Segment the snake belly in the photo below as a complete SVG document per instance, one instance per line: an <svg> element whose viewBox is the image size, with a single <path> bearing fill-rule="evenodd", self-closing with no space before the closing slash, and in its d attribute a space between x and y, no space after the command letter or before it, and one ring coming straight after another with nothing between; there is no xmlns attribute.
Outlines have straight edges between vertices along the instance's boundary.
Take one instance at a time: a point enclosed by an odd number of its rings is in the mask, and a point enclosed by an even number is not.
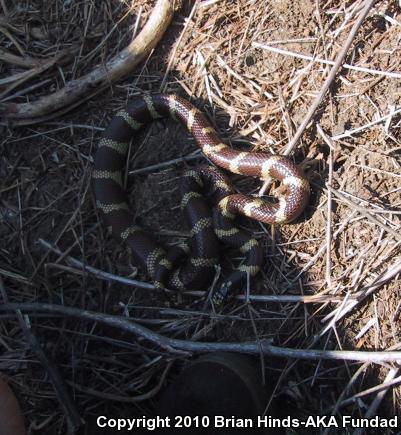
<svg viewBox="0 0 401 435"><path fill-rule="evenodd" d="M219 262L219 240L241 251L245 258L241 264L230 272L216 288L213 299L217 302L223 300L230 290L244 284L249 276L254 276L259 272L263 258L262 250L257 241L235 225L235 215L240 214L267 224L286 223L295 219L302 213L309 199L309 184L300 169L286 157L257 152L246 152L234 150L222 142L203 114L188 101L174 94L160 94L134 99L126 108L115 115L103 134L96 154L92 176L96 204L102 215L105 223L119 240L126 242L131 249L135 260L145 269L157 288L182 289L205 289L211 282L215 274L215 267ZM206 157L217 166L230 172L264 180L277 179L285 186L285 193L275 202L269 202L261 198L236 193L226 176L216 168L204 166L184 173L181 189L182 200L181 207L185 212L191 228L191 246L177 246L167 251L153 240L151 236L134 224L134 216L128 204L123 183L123 177L130 141L138 130L153 120L167 117L174 118L187 128ZM217 204L212 210L206 198L210 193Z"/></svg>

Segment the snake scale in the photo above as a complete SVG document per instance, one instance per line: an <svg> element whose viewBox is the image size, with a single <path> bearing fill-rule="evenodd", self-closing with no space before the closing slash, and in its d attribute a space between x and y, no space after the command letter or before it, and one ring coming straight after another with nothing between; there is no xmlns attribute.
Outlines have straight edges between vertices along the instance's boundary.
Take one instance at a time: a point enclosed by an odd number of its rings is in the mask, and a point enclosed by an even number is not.
<svg viewBox="0 0 401 435"><path fill-rule="evenodd" d="M214 302L221 302L231 290L244 284L248 276L255 276L259 271L263 260L262 249L257 241L235 225L234 219L237 213L268 224L289 222L299 217L309 200L309 185L301 170L287 157L264 153L235 151L221 141L202 113L186 100L174 94L159 94L137 98L129 103L126 109L117 113L103 133L96 155L92 175L96 204L102 215L105 223L119 240L127 243L131 249L135 260L140 264L152 279L155 287L178 290L189 289L205 289L212 281L215 274L215 267L219 262L219 241L238 249L244 256L242 263L228 273L216 287L213 298ZM285 194L279 197L277 202L269 202L261 198L236 193L226 176L219 169L209 166L203 166L183 173L181 190L182 198L181 207L185 212L191 228L191 246L181 245L166 251L138 226L134 225L134 218L127 201L123 181L123 177L130 141L135 133L151 120L170 117L186 126L205 156L215 165L232 173L261 178L263 180L277 179L285 186ZM217 206L210 208L210 197Z"/></svg>

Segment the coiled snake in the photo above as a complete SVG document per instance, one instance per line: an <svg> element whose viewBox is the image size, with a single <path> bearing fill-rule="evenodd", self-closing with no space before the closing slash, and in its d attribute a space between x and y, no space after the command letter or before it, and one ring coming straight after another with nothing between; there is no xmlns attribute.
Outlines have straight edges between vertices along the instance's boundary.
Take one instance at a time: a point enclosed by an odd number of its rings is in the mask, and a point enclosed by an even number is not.
<svg viewBox="0 0 401 435"><path fill-rule="evenodd" d="M244 254L245 260L217 285L213 298L216 303L225 298L229 290L243 285L248 275L253 276L259 272L263 257L259 243L245 232L234 225L235 214L241 214L267 224L290 222L298 217L305 207L309 198L309 185L301 170L289 158L269 154L237 151L222 143L214 130L199 110L180 96L160 94L136 99L128 104L127 109L117 113L105 130L96 153L92 178L97 207L101 211L104 221L116 237L129 245L136 261L142 265L152 279L156 287L179 290L188 289L205 289L212 281L219 258L219 239ZM172 117L185 125L207 158L216 165L233 173L256 177L266 180L272 178L279 180L285 186L286 194L278 198L278 203L271 203L260 198L234 193L233 187L221 171L212 167L202 167L187 172L183 175L181 208L185 210L191 229L191 255L187 246L176 246L167 252L139 227L133 224L134 218L127 202L123 184L123 175L130 141L134 133L153 119ZM206 199L208 193L212 194L214 201L218 204L212 211Z"/></svg>

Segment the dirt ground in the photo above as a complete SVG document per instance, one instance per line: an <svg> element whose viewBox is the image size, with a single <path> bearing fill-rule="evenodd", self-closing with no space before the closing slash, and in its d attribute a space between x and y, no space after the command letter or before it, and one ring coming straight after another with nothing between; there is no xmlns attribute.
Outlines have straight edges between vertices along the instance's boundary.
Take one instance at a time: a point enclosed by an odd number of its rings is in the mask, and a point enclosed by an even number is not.
<svg viewBox="0 0 401 435"><path fill-rule="evenodd" d="M342 48L364 2L360 1L205 0L176 3L173 21L156 49L129 75L66 114L21 128L7 122L7 112L2 118L0 145L0 297L3 303L45 303L124 316L166 336L196 341L237 342L270 339L277 346L298 349L385 351L400 349L400 287L401 143L401 7L398 1L378 1L362 24L347 55L346 63L361 69L341 69L291 156L305 171L312 188L311 200L302 217L292 224L271 228L243 219L239 223L262 242L265 254L264 270L249 290L249 298L233 298L217 311L201 296L188 293L168 298L160 292L118 282L118 276L148 282L148 278L134 263L127 247L114 240L98 218L90 183L90 174L99 136L114 112L135 96L150 92L177 92L205 112L225 142L235 147L282 154L323 85L331 68L320 61L295 58L294 52L332 61ZM79 433L94 433L93 420L101 413L116 416L152 415L160 390L189 358L162 350L126 332L63 315L31 314L17 317L15 312L0 312L0 373L13 389L21 403L29 434L65 434L71 415L63 407L63 398L48 371L55 364L80 417L85 423ZM55 91L115 55L129 43L147 19L154 3L149 1L0 1L0 104L29 102ZM301 417L312 415L401 415L400 373L397 363L374 364L367 362L259 357L273 402L279 403L285 414ZM189 134L172 120L156 122L140 133L129 161L128 193L139 224L151 231L162 243L171 245L188 239L190 233L179 212L178 182L183 169L204 161ZM64 50L69 51L52 67L21 80L25 68L6 60L5 52L26 58L51 59ZM260 184L234 175L233 180L239 190L257 193ZM107 280L85 269L85 265L112 274ZM225 262L238 261L238 253L225 251ZM184 156L186 162L170 162Z"/></svg>

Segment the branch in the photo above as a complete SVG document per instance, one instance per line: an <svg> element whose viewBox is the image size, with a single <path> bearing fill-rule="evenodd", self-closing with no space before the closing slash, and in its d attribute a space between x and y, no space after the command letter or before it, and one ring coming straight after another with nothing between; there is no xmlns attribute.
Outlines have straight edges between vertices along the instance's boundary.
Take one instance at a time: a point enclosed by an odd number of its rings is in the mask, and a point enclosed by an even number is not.
<svg viewBox="0 0 401 435"><path fill-rule="evenodd" d="M130 286L141 288L148 290L155 290L160 291L153 284L109 273L85 264L81 261L71 256L67 256L56 247L43 239L39 238L38 243L42 246L61 256L66 263L72 268L77 269L69 269L69 272L73 272L81 274L84 272L89 273L101 280L112 282L118 282ZM343 298L333 295L318 294L312 295L253 295L239 295L235 296L236 300L266 303L272 302L283 303L320 303L324 304L330 302L341 302ZM198 290L194 291L189 290L182 293L188 296L196 297L200 298L205 296L206 292ZM169 293L175 293L177 292L166 289L162 291ZM59 268L61 264L56 263Z"/></svg>
<svg viewBox="0 0 401 435"><path fill-rule="evenodd" d="M358 18L354 24L348 37L336 59L334 64L323 86L297 131L285 150L284 155L290 155L300 139L318 107L326 94L329 88L334 80L337 73L341 68L347 53L360 27L376 0L366 0L365 5Z"/></svg>
<svg viewBox="0 0 401 435"><path fill-rule="evenodd" d="M65 87L52 94L42 97L31 103L6 103L0 105L0 113L3 117L1 123L11 122L15 125L24 125L36 123L54 117L71 109L124 76L146 57L157 44L163 35L171 20L173 13L173 3L168 0L158 0L146 24L138 35L126 48L105 64L99 66L85 76L67 83Z"/></svg>
<svg viewBox="0 0 401 435"><path fill-rule="evenodd" d="M48 313L52 315L61 315L67 317L73 317L95 322L111 327L119 329L144 339L160 348L176 354L189 353L229 352L260 355L261 354L284 358L311 360L345 360L362 361L372 363L382 363L388 361L401 361L401 351L352 351L320 350L308 350L277 347L269 344L268 340L262 340L251 342L236 343L232 342L199 342L170 338L157 333L124 317L88 311L76 308L52 304L34 303L9 303L0 305L0 312L14 312L18 310L31 313Z"/></svg>
<svg viewBox="0 0 401 435"><path fill-rule="evenodd" d="M257 42L253 42L252 46L256 48L260 48L264 50L274 52L280 54L302 59L308 60L312 62L319 63L326 65L335 65L334 61L327 60L313 56L295 52L287 50L280 48L274 47L261 43ZM345 63L342 66L343 68L363 72L370 74L400 79L401 77L401 73L399 72L385 71L352 65Z"/></svg>

